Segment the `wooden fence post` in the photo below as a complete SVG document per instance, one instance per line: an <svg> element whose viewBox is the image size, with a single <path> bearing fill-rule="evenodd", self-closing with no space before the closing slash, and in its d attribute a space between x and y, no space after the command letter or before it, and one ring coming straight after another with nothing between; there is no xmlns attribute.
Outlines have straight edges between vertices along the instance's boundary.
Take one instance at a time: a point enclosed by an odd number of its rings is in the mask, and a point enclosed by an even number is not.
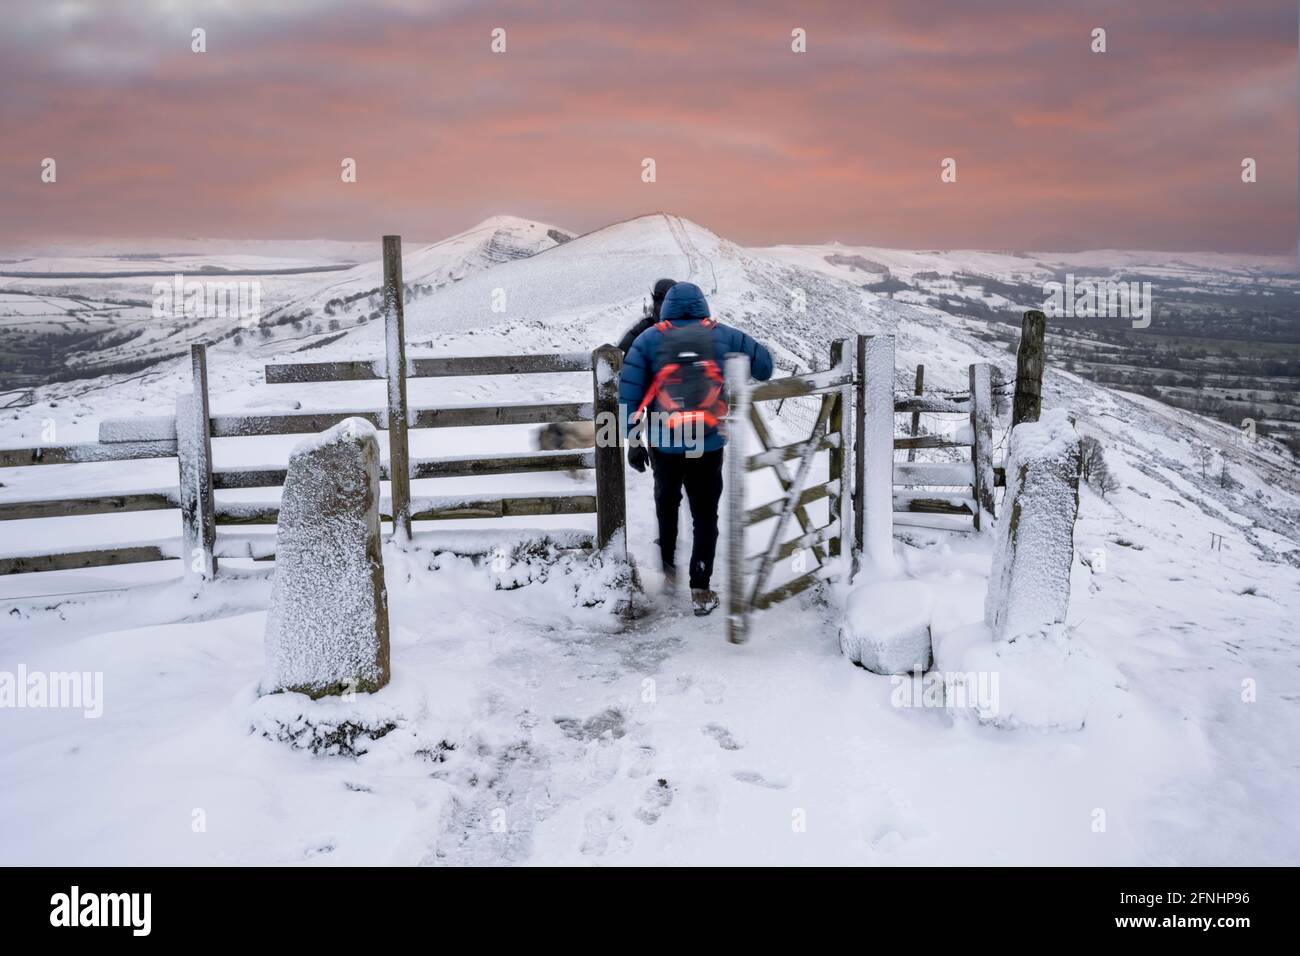
<svg viewBox="0 0 1300 956"><path fill-rule="evenodd" d="M854 526L853 496L855 491L852 485L854 458L849 453L854 424L851 412L855 384L851 376L849 381L840 387L827 424L827 433L839 435L839 444L830 450L828 480L839 483L839 491L829 496L829 520L837 522L839 534L830 539L829 555L846 558L851 556L854 546L853 532ZM847 339L837 339L830 344L830 369L839 369L846 362L851 373L853 367L852 357L846 355ZM817 435L811 435L809 441L817 441Z"/></svg>
<svg viewBox="0 0 1300 956"><path fill-rule="evenodd" d="M749 609L744 586L746 511L745 485L747 454L745 437L750 414L750 365L748 357L742 354L733 354L726 357L725 373L728 395L727 444L724 459L725 474L724 485L727 514L727 568L725 582L726 637L729 642L739 644L747 640L747 617Z"/></svg>
<svg viewBox="0 0 1300 956"><path fill-rule="evenodd" d="M887 573L893 568L893 488L895 347L893 335L874 335L867 344L865 363L860 372L865 378L864 412L866 421L864 431L864 554L873 566Z"/></svg>
<svg viewBox="0 0 1300 956"><path fill-rule="evenodd" d="M974 526L976 530L992 530L995 510L994 490L995 480L992 459L992 398L990 365L981 363L969 365L970 396L970 425L972 433L971 455L973 467Z"/></svg>
<svg viewBox="0 0 1300 956"><path fill-rule="evenodd" d="M923 397L924 391L924 364L917 364L914 392L915 397ZM910 427L910 436L915 437L919 434L920 424L920 413L919 409L912 412ZM916 448L908 448L907 462L915 462Z"/></svg>
<svg viewBox="0 0 1300 956"><path fill-rule="evenodd" d="M865 420L865 359L868 336L859 334L856 339L854 374L854 421L853 496L854 556L856 561L863 548L864 510Z"/></svg>
<svg viewBox="0 0 1300 956"><path fill-rule="evenodd" d="M1046 318L1042 311L1032 310L1024 312L1017 356L1017 365L1012 420L1012 427L1026 421L1038 421L1041 410L1041 395L1045 345L1044 341Z"/></svg>
<svg viewBox="0 0 1300 956"><path fill-rule="evenodd" d="M386 339L387 418L389 442L389 467L391 508L393 520L393 537L402 547L410 542L412 534L410 492L408 431L408 414L404 328L404 298L400 236L383 236L382 247L383 269L383 304Z"/></svg>
<svg viewBox="0 0 1300 956"><path fill-rule="evenodd" d="M627 560L625 478L622 437L619 419L618 380L623 353L616 346L605 344L592 352L593 396L593 419L595 438L595 466L597 525L596 545L599 550L609 546L619 559Z"/></svg>
<svg viewBox="0 0 1300 956"><path fill-rule="evenodd" d="M208 391L205 344L193 344L191 348L192 393L177 396L176 422L179 492L186 574L204 581L212 579L217 574L215 513L213 487Z"/></svg>

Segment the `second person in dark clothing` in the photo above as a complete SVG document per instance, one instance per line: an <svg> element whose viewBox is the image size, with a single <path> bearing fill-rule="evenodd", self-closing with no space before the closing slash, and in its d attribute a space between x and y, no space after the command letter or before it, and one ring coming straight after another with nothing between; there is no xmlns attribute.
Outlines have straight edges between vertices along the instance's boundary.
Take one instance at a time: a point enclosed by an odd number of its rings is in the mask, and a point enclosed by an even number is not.
<svg viewBox="0 0 1300 956"><path fill-rule="evenodd" d="M618 347L625 356L639 335L660 321L662 304L667 294L676 283L672 278L662 278L655 283L652 292L651 308L648 314L644 316L626 332L619 342Z"/></svg>

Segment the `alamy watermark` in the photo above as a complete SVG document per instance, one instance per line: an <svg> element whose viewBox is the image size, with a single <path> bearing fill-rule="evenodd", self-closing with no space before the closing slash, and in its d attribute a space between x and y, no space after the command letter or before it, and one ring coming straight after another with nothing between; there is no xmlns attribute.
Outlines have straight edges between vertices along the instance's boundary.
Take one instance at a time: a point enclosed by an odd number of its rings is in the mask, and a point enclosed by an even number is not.
<svg viewBox="0 0 1300 956"><path fill-rule="evenodd" d="M245 328L253 328L260 322L262 314L260 281L187 280L184 274L174 274L172 282L160 281L153 284L152 293L154 297L152 316L159 319L202 318L235 318Z"/></svg>
<svg viewBox="0 0 1300 956"><path fill-rule="evenodd" d="M52 927L130 927L134 936L149 936L151 931L151 910L152 896L150 892L108 893L82 892L79 886L73 885L68 893L56 893L50 898L51 911L49 920Z"/></svg>
<svg viewBox="0 0 1300 956"><path fill-rule="evenodd" d="M0 708L14 708L81 709L86 719L94 719L103 715L103 672L56 672L28 671L25 665L19 664L16 672L0 671Z"/></svg>
<svg viewBox="0 0 1300 956"><path fill-rule="evenodd" d="M1043 284L1044 301L1043 310L1047 317L1112 318L1130 318L1134 329L1143 329L1150 326L1152 314L1151 282L1120 281L1105 279L1078 279L1071 273L1066 275L1064 283L1053 280Z"/></svg>
<svg viewBox="0 0 1300 956"><path fill-rule="evenodd" d="M932 671L922 674L891 676L891 705L900 708L940 708L961 710L974 709L982 719L990 719L999 715L999 673L994 671L949 672Z"/></svg>
<svg viewBox="0 0 1300 956"><path fill-rule="evenodd" d="M636 422L630 422L627 407L620 405L617 415L611 412L601 412L596 415L594 421L596 447L608 447L645 441L655 447L682 447L687 458L699 458L704 452L709 429L705 422L696 417L688 417L683 420L674 413L648 408Z"/></svg>

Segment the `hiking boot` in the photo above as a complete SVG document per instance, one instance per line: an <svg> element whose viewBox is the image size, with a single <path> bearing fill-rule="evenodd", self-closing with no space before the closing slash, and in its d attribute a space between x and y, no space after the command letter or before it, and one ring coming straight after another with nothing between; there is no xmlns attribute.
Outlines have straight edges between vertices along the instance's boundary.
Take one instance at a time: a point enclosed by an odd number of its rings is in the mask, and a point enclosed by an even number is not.
<svg viewBox="0 0 1300 956"><path fill-rule="evenodd" d="M691 589L692 605L695 616L705 616L720 605L719 598L716 592L706 589Z"/></svg>
<svg viewBox="0 0 1300 956"><path fill-rule="evenodd" d="M677 579L675 570L671 569L664 570L664 578L662 594L667 597L675 596L677 589Z"/></svg>

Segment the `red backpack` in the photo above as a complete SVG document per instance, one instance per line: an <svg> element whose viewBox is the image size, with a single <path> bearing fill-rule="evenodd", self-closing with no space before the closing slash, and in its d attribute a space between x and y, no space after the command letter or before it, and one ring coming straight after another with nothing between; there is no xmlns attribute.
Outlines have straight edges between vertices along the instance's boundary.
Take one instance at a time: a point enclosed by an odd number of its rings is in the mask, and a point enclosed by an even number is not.
<svg viewBox="0 0 1300 956"><path fill-rule="evenodd" d="M653 400L658 408L667 413L666 426L673 430L690 423L699 423L714 429L728 411L723 399L724 377L715 356L713 331L717 323L710 318L675 326L670 320L662 320L655 327L662 333L655 362L659 369L636 412L635 421L639 419Z"/></svg>

